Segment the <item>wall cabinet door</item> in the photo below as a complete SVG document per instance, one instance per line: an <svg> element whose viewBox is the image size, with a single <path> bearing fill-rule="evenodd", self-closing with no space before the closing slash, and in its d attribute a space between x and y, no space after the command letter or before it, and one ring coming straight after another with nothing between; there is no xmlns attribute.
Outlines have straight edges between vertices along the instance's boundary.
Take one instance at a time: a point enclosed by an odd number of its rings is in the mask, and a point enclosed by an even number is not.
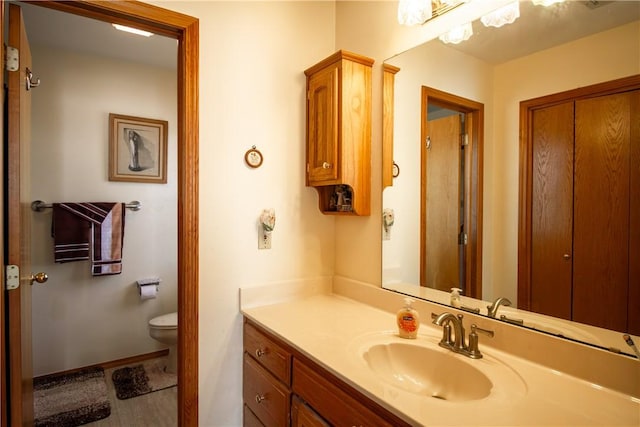
<svg viewBox="0 0 640 427"><path fill-rule="evenodd" d="M307 160L308 174L308 183L313 186L331 184L336 182L340 165L338 161L338 110L339 94L338 90L339 68L335 66L321 70L309 77L308 88L308 156Z"/></svg>

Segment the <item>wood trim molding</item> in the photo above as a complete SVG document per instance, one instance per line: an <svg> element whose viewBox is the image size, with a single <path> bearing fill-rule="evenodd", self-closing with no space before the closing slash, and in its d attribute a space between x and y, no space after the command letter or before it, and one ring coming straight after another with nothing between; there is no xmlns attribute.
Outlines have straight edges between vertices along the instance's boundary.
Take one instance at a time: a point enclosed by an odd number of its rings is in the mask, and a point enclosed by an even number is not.
<svg viewBox="0 0 640 427"><path fill-rule="evenodd" d="M432 88L423 86L422 91L421 120L421 141L426 141L428 131L427 116L428 104L433 103L440 106L467 114L468 121L466 125L466 130L469 136L471 170L467 180L469 206L465 213L465 221L467 225L468 243L465 250L466 258L466 282L467 296L482 299L482 235L483 203L483 169L484 135L484 104ZM420 237L421 241L420 254L420 285L425 287L426 267L426 214L426 195L424 190L427 184L426 161L426 145L421 142L421 188Z"/></svg>
<svg viewBox="0 0 640 427"><path fill-rule="evenodd" d="M198 181L199 173L199 119L198 102L199 80L199 22L197 18L138 1L100 1L52 0L48 1L27 1L36 5L104 21L120 23L178 39L178 69L177 73L178 87L178 195L177 199L178 217L178 317L179 327L178 352L178 427L198 427L198 299L199 265Z"/></svg>

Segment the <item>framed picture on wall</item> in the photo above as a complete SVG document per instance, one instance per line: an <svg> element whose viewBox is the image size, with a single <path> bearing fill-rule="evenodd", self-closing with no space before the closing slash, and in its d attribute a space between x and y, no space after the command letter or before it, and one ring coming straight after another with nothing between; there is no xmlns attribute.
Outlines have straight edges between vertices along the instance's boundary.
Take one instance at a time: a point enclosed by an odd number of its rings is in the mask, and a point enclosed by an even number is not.
<svg viewBox="0 0 640 427"><path fill-rule="evenodd" d="M167 121L109 113L109 181L143 182L148 183L167 183L167 138L168 125Z"/></svg>

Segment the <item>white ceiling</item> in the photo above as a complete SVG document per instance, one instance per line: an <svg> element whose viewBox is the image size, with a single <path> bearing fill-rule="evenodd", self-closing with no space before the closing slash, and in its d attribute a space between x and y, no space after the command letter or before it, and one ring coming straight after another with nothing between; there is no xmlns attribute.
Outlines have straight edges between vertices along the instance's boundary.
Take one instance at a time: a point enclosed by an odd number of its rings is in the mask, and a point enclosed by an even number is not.
<svg viewBox="0 0 640 427"><path fill-rule="evenodd" d="M640 19L640 0L614 1L581 1L571 0L548 7L534 5L531 1L520 1L520 16L514 23L498 28L486 27L478 20L473 23L474 35L468 40L457 45L447 45L453 48L476 57L490 63L497 64L539 51Z"/></svg>
<svg viewBox="0 0 640 427"><path fill-rule="evenodd" d="M468 40L452 47L492 63L499 63L640 19L640 0L612 1L582 1L572 0L549 7L535 6L528 0L520 1L520 17L515 23L498 28L486 28L478 21L474 22L474 35ZM147 38L117 31L108 23L57 11L31 4L21 3L28 36L31 44L97 54L169 68L176 68L177 40L157 35Z"/></svg>
<svg viewBox="0 0 640 427"><path fill-rule="evenodd" d="M177 40L163 36L155 35L148 38L116 30L110 23L61 12L44 7L31 4L17 2L22 7L25 26L29 42L33 46L43 46L94 54L148 64L159 67L175 69L177 62Z"/></svg>

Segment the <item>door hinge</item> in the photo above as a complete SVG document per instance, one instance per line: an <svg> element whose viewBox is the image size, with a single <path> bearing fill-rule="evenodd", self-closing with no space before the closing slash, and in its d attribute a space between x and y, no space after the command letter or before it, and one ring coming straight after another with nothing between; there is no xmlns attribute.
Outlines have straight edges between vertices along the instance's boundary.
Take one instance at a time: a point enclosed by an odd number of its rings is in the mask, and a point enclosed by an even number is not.
<svg viewBox="0 0 640 427"><path fill-rule="evenodd" d="M10 46L6 46L5 53L5 69L8 71L19 71L19 53L18 49Z"/></svg>
<svg viewBox="0 0 640 427"><path fill-rule="evenodd" d="M467 233L463 232L462 231L459 235L459 242L458 240L459 245L467 245L468 243L468 238Z"/></svg>
<svg viewBox="0 0 640 427"><path fill-rule="evenodd" d="M430 136L427 136L425 143L426 149L429 150L431 149L431 140Z"/></svg>
<svg viewBox="0 0 640 427"><path fill-rule="evenodd" d="M6 290L11 290L16 289L20 286L19 273L19 267L16 265L6 265L5 276Z"/></svg>
<svg viewBox="0 0 640 427"><path fill-rule="evenodd" d="M466 134L461 134L461 145L462 147L470 145L469 144L468 134L464 133Z"/></svg>

